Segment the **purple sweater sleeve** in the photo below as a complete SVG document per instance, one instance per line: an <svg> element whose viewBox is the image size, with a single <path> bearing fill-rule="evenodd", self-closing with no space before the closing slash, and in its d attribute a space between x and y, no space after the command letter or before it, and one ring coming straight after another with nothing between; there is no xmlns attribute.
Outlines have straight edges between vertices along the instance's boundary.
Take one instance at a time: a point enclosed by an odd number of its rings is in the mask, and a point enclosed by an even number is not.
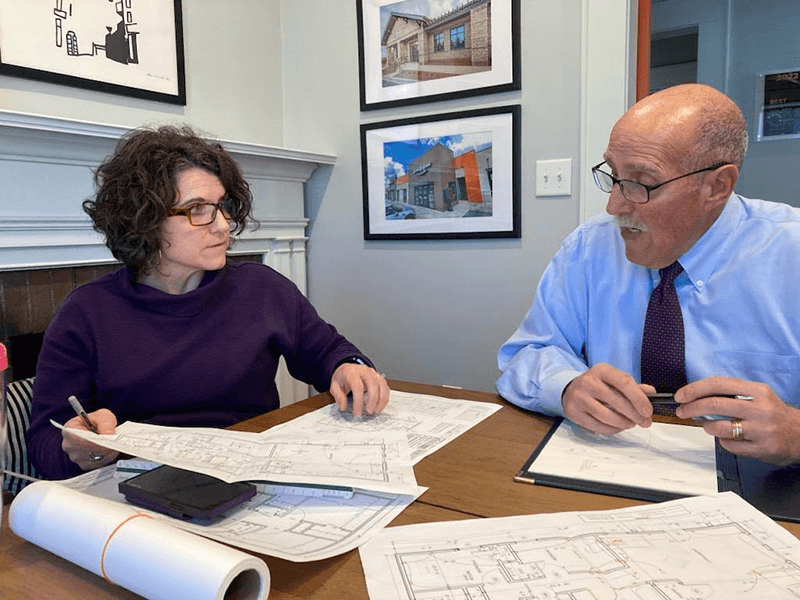
<svg viewBox="0 0 800 600"><path fill-rule="evenodd" d="M291 347L286 349L284 356L290 374L295 378L313 385L319 391L328 391L335 368L348 359L355 357L360 359L370 366L373 366L371 362L359 349L338 333L334 327L323 320L305 297L298 293L297 298L297 309L296 338Z"/></svg>
<svg viewBox="0 0 800 600"><path fill-rule="evenodd" d="M91 374L89 365L93 364L88 336L80 334L79 329L70 326L82 320L75 307L67 305L59 310L47 330L37 366L37 372L33 388L33 402L30 426L27 433L27 448L30 459L42 477L46 479L62 479L75 476L83 472L61 449L62 431L51 424L50 420L63 424L76 415L67 401L69 395L76 395L90 412L94 409L86 403L91 394Z"/></svg>

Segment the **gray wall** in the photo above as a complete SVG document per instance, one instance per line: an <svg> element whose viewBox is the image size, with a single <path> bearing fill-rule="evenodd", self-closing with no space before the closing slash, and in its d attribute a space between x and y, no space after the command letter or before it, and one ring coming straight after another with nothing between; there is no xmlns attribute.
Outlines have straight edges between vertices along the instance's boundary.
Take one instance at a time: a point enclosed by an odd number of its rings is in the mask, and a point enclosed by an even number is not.
<svg viewBox="0 0 800 600"><path fill-rule="evenodd" d="M729 94L742 108L750 126L751 143L737 190L746 196L783 202L800 207L796 173L800 165L800 139L756 141L757 125L755 114L756 79L758 74L765 71L786 70L800 70L800 44L798 40L800 29L800 0L763 0L756 2L732 0L731 73Z"/></svg>
<svg viewBox="0 0 800 600"><path fill-rule="evenodd" d="M750 144L736 191L750 197L782 202L800 207L800 199L792 176L800 164L800 139L757 141L756 82L758 74L767 71L800 69L800 45L797 40L800 29L800 0L666 0L653 6L653 31L678 30L689 25L698 25L699 33L698 62L698 80L726 92L742 109L749 126Z"/></svg>
<svg viewBox="0 0 800 600"><path fill-rule="evenodd" d="M373 358L388 377L487 390L492 390L497 376L496 353L500 344L511 334L527 311L540 275L561 241L578 223L578 197L534 198L535 160L573 157L574 174L579 153L581 0L522 0L522 92L412 107L359 113L355 1L349 0L284 0L281 5L283 55L287 57L284 82L286 143L288 147L311 148L338 155L336 166L324 177L318 173L307 213L313 219L309 247L309 295L319 311ZM473 107L520 103L522 107L522 236L521 240L461 241L367 242L363 240L359 124L430 113L444 113Z"/></svg>

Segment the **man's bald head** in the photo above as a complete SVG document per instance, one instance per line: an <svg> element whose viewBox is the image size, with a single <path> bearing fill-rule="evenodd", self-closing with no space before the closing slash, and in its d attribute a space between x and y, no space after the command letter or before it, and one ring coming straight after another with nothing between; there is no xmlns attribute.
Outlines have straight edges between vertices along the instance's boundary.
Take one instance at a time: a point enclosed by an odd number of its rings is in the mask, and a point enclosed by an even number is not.
<svg viewBox="0 0 800 600"><path fill-rule="evenodd" d="M740 169L747 149L748 138L746 122L740 109L729 97L710 86L699 84L684 84L664 89L646 97L634 105L617 123L622 125L634 123L644 124L655 138L671 137L681 144L680 153L683 157L681 166L687 171L713 164L732 163Z"/></svg>

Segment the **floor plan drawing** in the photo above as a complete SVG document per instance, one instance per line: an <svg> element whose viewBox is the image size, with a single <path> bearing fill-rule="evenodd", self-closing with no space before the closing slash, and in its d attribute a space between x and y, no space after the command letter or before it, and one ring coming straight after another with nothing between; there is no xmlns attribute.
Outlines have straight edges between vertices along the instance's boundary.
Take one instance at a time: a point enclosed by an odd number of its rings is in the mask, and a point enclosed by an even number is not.
<svg viewBox="0 0 800 600"><path fill-rule="evenodd" d="M359 418L354 417L351 411L340 411L335 403L296 418L289 422L271 429L261 435L271 435L292 431L309 432L326 436L349 435L353 432L372 433L404 432L407 436L412 460L414 464L499 410L502 405L489 403L439 397L391 390L390 401L384 411L377 415L366 415Z"/></svg>
<svg viewBox="0 0 800 600"><path fill-rule="evenodd" d="M731 600L744 599L797 600L800 596L800 541L736 495L728 492L618 510L523 516L404 526L386 529L359 549L371 600Z"/></svg>
<svg viewBox="0 0 800 600"><path fill-rule="evenodd" d="M417 497L356 489L349 498L259 493L252 499L211 524L198 524L162 515L156 516L167 520L173 525L212 539L238 547L296 562L303 562L333 557L354 549L389 523ZM127 503L117 488L119 481L133 475L121 473L112 465L63 482L67 486L82 492L117 502ZM142 512L153 513L144 509L136 508Z"/></svg>
<svg viewBox="0 0 800 600"><path fill-rule="evenodd" d="M406 437L402 432L372 433L352 432L346 436L326 436L309 432L294 431L285 434L265 436L260 434L207 428L165 427L129 422L119 426L114 434L99 435L83 430L73 430L75 434L106 447L141 458L210 475L228 482L268 480L289 483L309 483L352 487L402 494L418 494Z"/></svg>

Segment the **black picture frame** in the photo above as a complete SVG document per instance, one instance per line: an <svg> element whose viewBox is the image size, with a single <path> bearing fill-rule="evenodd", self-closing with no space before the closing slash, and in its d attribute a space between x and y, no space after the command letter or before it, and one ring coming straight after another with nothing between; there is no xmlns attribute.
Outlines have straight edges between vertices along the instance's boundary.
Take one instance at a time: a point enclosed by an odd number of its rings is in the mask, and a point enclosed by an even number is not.
<svg viewBox="0 0 800 600"><path fill-rule="evenodd" d="M444 14L431 16L402 12L404 7L415 7L429 0L357 0L358 56L359 60L360 108L364 111L521 90L520 0L452 0L456 8Z"/></svg>
<svg viewBox="0 0 800 600"><path fill-rule="evenodd" d="M424 240L447 239L521 238L520 164L521 108L519 104L361 124L361 139L364 240Z"/></svg>
<svg viewBox="0 0 800 600"><path fill-rule="evenodd" d="M800 69L795 68L791 70L771 71L759 73L756 78L755 119L755 140L759 142L766 141L796 139L800 138Z"/></svg>
<svg viewBox="0 0 800 600"><path fill-rule="evenodd" d="M185 73L181 0L117 0L105 6L99 3L78 4L67 0L0 0L0 74L148 100L180 105L186 105Z"/></svg>

